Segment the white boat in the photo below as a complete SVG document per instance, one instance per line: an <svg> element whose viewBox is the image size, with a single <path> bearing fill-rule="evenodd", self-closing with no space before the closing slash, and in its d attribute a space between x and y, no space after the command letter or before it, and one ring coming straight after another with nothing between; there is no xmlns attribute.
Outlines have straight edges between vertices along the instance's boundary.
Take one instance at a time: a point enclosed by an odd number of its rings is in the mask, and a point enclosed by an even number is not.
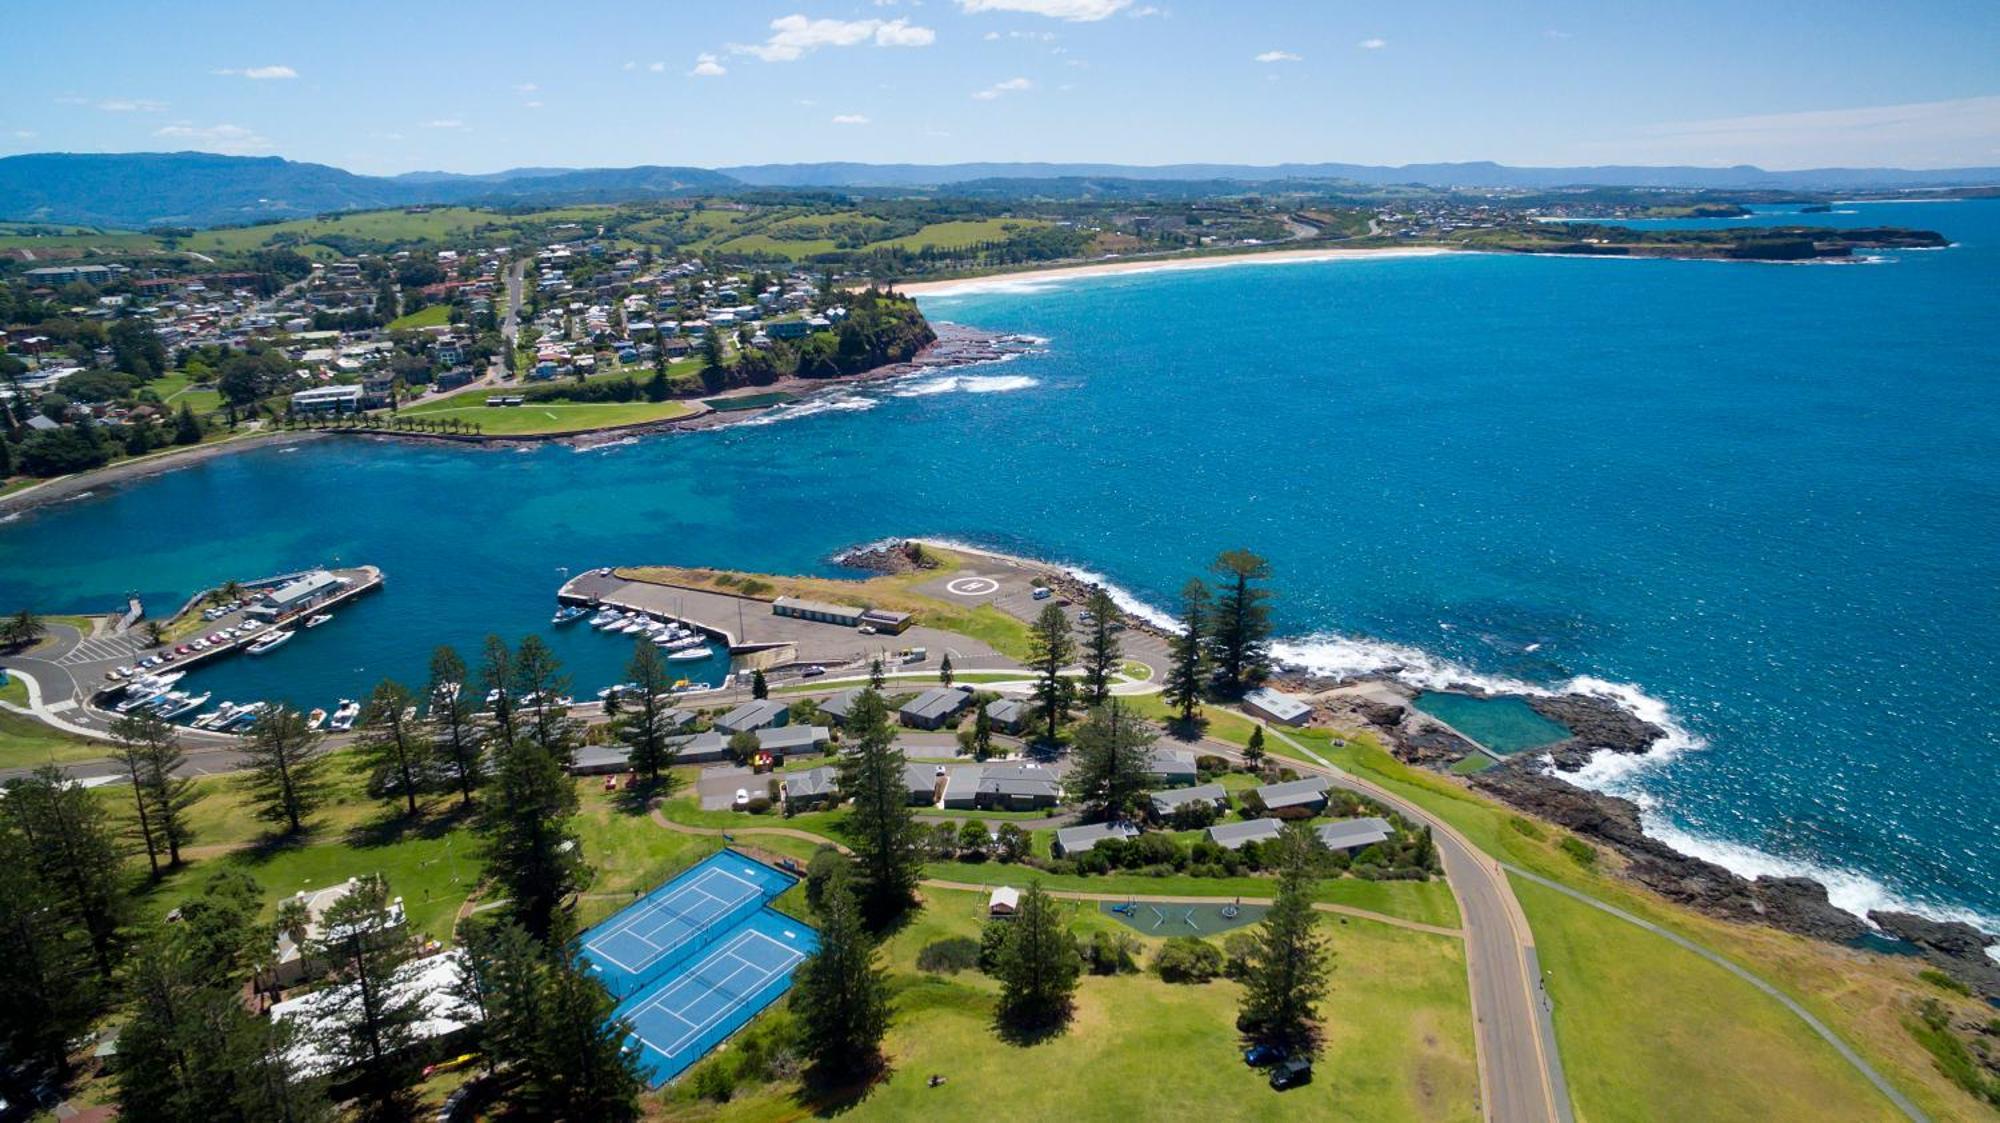
<svg viewBox="0 0 2000 1123"><path fill-rule="evenodd" d="M200 716L190 723L193 728L204 729L211 729L216 727L233 715L238 708L236 704L226 700L215 710Z"/></svg>
<svg viewBox="0 0 2000 1123"><path fill-rule="evenodd" d="M211 696L213 692L205 692L197 696L187 697L175 705L161 710L161 717L170 720L192 712L205 705Z"/></svg>
<svg viewBox="0 0 2000 1123"><path fill-rule="evenodd" d="M342 699L339 706L328 721L328 728L333 731L344 732L351 729L360 712L361 707L357 702L347 699Z"/></svg>
<svg viewBox="0 0 2000 1123"><path fill-rule="evenodd" d="M237 709L229 718L217 724L216 729L231 730L250 726L255 723L259 716L267 707L267 702L254 702Z"/></svg>
<svg viewBox="0 0 2000 1123"><path fill-rule="evenodd" d="M551 618L552 625L562 625L570 623L587 614L588 610L581 606L560 606Z"/></svg>
<svg viewBox="0 0 2000 1123"><path fill-rule="evenodd" d="M607 609L591 619L592 626L599 629L609 629L619 626L628 619L627 614L622 611L613 609Z"/></svg>
<svg viewBox="0 0 2000 1123"><path fill-rule="evenodd" d="M650 621L642 616L636 616L616 629L621 634L634 634L645 630Z"/></svg>
<svg viewBox="0 0 2000 1123"><path fill-rule="evenodd" d="M628 692L635 692L639 689L638 684L628 682L607 687L600 690L596 693L596 697L603 699L607 698L615 693L621 695Z"/></svg>
<svg viewBox="0 0 2000 1123"><path fill-rule="evenodd" d="M145 690L134 692L124 701L113 707L115 711L122 714L131 712L143 706L158 702L166 698L167 692L163 690Z"/></svg>
<svg viewBox="0 0 2000 1123"><path fill-rule="evenodd" d="M692 661L710 658L712 653L706 645L698 647L692 647L674 651L667 656L669 661Z"/></svg>
<svg viewBox="0 0 2000 1123"><path fill-rule="evenodd" d="M706 641L705 637L698 635L687 635L673 641L668 646L670 650L677 651L697 646L705 645Z"/></svg>
<svg viewBox="0 0 2000 1123"><path fill-rule="evenodd" d="M329 613L314 614L306 620L304 627L308 629L314 628L329 621L334 617Z"/></svg>
<svg viewBox="0 0 2000 1123"><path fill-rule="evenodd" d="M246 649L247 654L258 655L270 652L291 639L295 633L281 630L272 632L250 644Z"/></svg>

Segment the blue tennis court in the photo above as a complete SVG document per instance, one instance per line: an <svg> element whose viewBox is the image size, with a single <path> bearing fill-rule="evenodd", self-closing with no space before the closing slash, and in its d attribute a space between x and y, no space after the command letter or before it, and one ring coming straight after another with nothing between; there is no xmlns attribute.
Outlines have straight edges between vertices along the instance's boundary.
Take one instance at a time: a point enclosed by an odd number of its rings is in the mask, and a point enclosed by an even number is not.
<svg viewBox="0 0 2000 1123"><path fill-rule="evenodd" d="M624 999L706 945L727 935L736 925L794 884L797 879L726 849L702 861L586 933L582 947L582 955L615 998Z"/></svg>
<svg viewBox="0 0 2000 1123"><path fill-rule="evenodd" d="M677 970L625 1001L613 1014L630 1020L641 1068L654 1086L676 1077L784 993L798 964L817 949L817 935L809 926L768 908L760 908Z"/></svg>

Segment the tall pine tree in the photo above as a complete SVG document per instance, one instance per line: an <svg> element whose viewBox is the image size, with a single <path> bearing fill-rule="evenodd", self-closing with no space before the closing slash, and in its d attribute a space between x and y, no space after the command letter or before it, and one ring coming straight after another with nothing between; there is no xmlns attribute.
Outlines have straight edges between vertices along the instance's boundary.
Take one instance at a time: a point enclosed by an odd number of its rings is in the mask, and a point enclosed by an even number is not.
<svg viewBox="0 0 2000 1123"><path fill-rule="evenodd" d="M910 906L921 871L922 853L903 778L905 759L896 742L885 702L876 691L866 690L856 699L846 722L855 740L843 770L841 789L853 799L847 830L857 859L858 889L864 912L872 925L882 928Z"/></svg>
<svg viewBox="0 0 2000 1123"><path fill-rule="evenodd" d="M26 853L40 882L54 893L57 911L70 926L85 935L100 979L109 981L121 955L120 932L131 908L123 865L125 854L102 801L53 765L44 765L26 778L9 782L0 809L27 843Z"/></svg>
<svg viewBox="0 0 2000 1123"><path fill-rule="evenodd" d="M1106 589L1095 587L1084 604L1091 616L1082 645L1084 700L1087 706L1101 705L1110 695L1111 678L1119 671L1122 658L1122 644L1119 638L1125 627L1121 611Z"/></svg>
<svg viewBox="0 0 2000 1123"><path fill-rule="evenodd" d="M1325 854L1309 824L1288 823L1277 841L1279 882L1276 899L1256 934L1257 947L1245 979L1237 1026L1247 1041L1275 1046L1295 1056L1316 1056L1323 1036L1317 1008L1330 989L1330 972L1325 941L1312 905L1312 889Z"/></svg>
<svg viewBox="0 0 2000 1123"><path fill-rule="evenodd" d="M526 1086L521 1097L538 1118L626 1123L639 1117L638 1099L645 1086L634 1054L624 1047L632 1029L625 1019L611 1017L617 1003L582 961L576 943L566 941L544 974L536 1002L532 1037L524 1070Z"/></svg>
<svg viewBox="0 0 2000 1123"><path fill-rule="evenodd" d="M1211 646L1213 667L1219 688L1233 697L1264 675L1271 629L1267 592L1256 584L1270 577L1270 565L1252 552L1240 549L1223 552L1210 566L1216 578L1215 609Z"/></svg>
<svg viewBox="0 0 2000 1123"><path fill-rule="evenodd" d="M1170 665L1164 689L1165 700L1178 711L1181 723L1191 726L1198 715L1209 672L1207 656L1210 597L1207 585L1198 579L1191 579L1182 590L1182 608L1179 633L1173 637L1170 647Z"/></svg>
<svg viewBox="0 0 2000 1123"><path fill-rule="evenodd" d="M306 718L286 703L278 703L260 713L242 750L246 758L244 785L259 818L284 825L289 834L303 830L305 818L322 806L330 794L330 784L325 774L328 758L320 752L324 736L308 727Z"/></svg>
<svg viewBox="0 0 2000 1123"><path fill-rule="evenodd" d="M1150 784L1148 777L1151 770L1150 751L1158 736L1155 728L1135 714L1123 701L1114 697L1092 710L1074 732L1074 765L1066 783L1096 817L1111 820L1126 819L1134 814Z"/></svg>
<svg viewBox="0 0 2000 1123"><path fill-rule="evenodd" d="M418 814L418 794L428 780L433 748L425 728L417 721L414 695L402 684L385 678L375 687L363 709L361 734L355 745L355 767L370 774L371 788L389 802L403 802L409 816Z"/></svg>
<svg viewBox="0 0 2000 1123"><path fill-rule="evenodd" d="M377 874L359 877L348 891L329 906L321 920L318 957L330 966L336 982L316 995L319 1029L318 1047L348 1078L368 1118L399 1119L409 1117L414 1106L412 1090L419 1076L416 1027L423 1017L422 994L398 976L415 951L405 926L397 921L387 882Z"/></svg>
<svg viewBox="0 0 2000 1123"><path fill-rule="evenodd" d="M180 849L192 836L189 810L196 798L192 779L175 774L187 762L172 725L155 712L137 711L120 716L109 729L115 745L114 754L132 787L134 810L134 834L145 850L153 876L159 877L162 855L170 868L181 865Z"/></svg>
<svg viewBox="0 0 2000 1123"><path fill-rule="evenodd" d="M1010 925L998 957L997 972L1003 986L998 1011L1006 1028L1015 1034L1034 1035L1060 1027L1069 1020L1081 965L1074 939L1064 925L1057 904L1036 881L1031 882Z"/></svg>
<svg viewBox="0 0 2000 1123"><path fill-rule="evenodd" d="M558 760L525 734L513 743L500 746L495 753L495 774L482 818L488 874L506 890L514 917L538 940L548 942L554 930L554 916L563 899L582 886L587 872L571 822L578 805L575 785Z"/></svg>
<svg viewBox="0 0 2000 1123"><path fill-rule="evenodd" d="M820 1080L835 1085L874 1074L881 1066L881 1042L888 1027L890 1008L887 973L876 961L876 944L865 928L851 884L851 863L840 857L821 893L819 950L797 968L790 1004L799 1025L802 1048Z"/></svg>
<svg viewBox="0 0 2000 1123"><path fill-rule="evenodd" d="M657 787L663 775L669 776L678 749L673 740L678 715L671 705L670 680L664 661L655 645L642 639L636 641L634 654L627 668L628 679L637 688L632 710L619 721L619 736L630 749L629 766L650 787Z"/></svg>
<svg viewBox="0 0 2000 1123"><path fill-rule="evenodd" d="M475 791L485 778L484 735L475 718L476 712L466 666L454 649L448 646L438 646L431 659L428 688L430 703L429 713L435 754L450 783L459 792L461 807L470 808Z"/></svg>
<svg viewBox="0 0 2000 1123"><path fill-rule="evenodd" d="M1044 722L1047 740L1052 744L1057 740L1069 703L1070 683L1060 674L1075 655L1070 623L1060 606L1049 602L1031 625L1029 666L1037 674L1032 694L1038 712Z"/></svg>

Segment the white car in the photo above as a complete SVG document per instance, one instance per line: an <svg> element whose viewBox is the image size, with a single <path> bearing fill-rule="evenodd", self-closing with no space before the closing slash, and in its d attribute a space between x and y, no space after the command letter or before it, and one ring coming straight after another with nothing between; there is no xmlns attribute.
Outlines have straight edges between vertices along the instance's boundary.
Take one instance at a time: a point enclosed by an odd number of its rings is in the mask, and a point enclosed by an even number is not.
<svg viewBox="0 0 2000 1123"><path fill-rule="evenodd" d="M734 803L736 807L740 808L747 807L750 797L747 789L740 788L736 791Z"/></svg>

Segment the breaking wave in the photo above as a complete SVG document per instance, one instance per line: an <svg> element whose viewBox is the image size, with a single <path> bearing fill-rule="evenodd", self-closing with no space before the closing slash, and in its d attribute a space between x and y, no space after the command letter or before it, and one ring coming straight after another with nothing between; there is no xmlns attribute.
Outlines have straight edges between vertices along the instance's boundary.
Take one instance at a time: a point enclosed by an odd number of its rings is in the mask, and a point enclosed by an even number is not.
<svg viewBox="0 0 2000 1123"><path fill-rule="evenodd" d="M895 397L922 397L954 392L975 393L1002 393L1032 388L1041 384L1038 379L1023 375L961 375L953 374L923 378L906 384L892 392Z"/></svg>

